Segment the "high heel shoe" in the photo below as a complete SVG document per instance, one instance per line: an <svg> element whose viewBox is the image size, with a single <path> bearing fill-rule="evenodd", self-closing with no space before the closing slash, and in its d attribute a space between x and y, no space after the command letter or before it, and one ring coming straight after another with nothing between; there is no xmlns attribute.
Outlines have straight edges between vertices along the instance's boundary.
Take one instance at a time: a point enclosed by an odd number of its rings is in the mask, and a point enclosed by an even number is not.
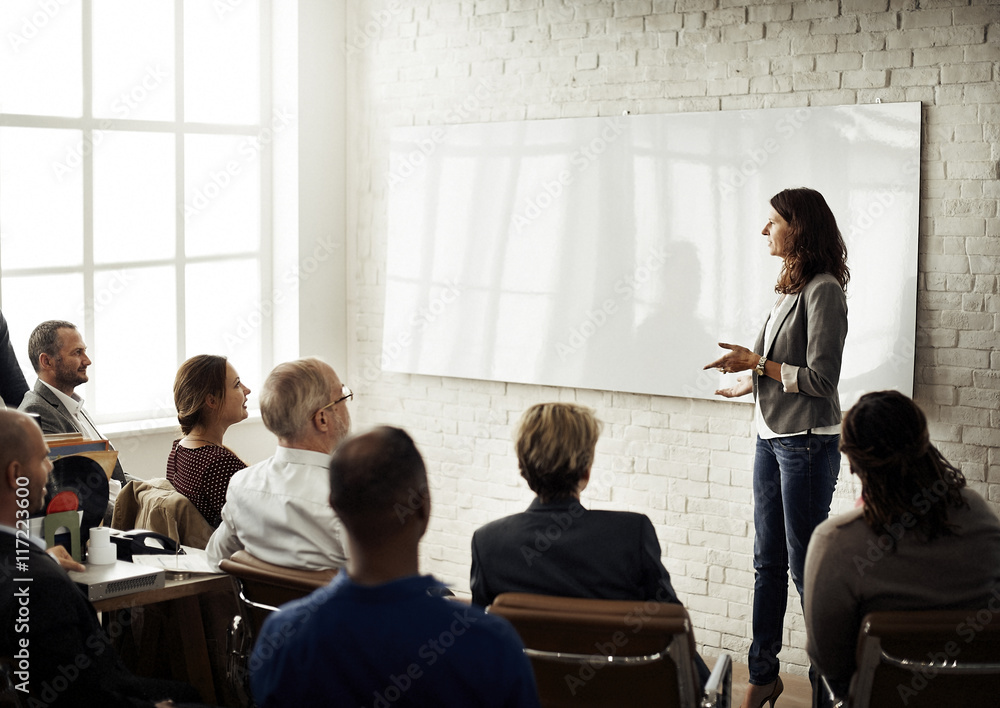
<svg viewBox="0 0 1000 708"><path fill-rule="evenodd" d="M763 708L765 704L770 703L770 708L774 708L775 703L777 699L783 691L783 684L779 676L775 681L772 689L769 695L765 696L755 708Z"/></svg>

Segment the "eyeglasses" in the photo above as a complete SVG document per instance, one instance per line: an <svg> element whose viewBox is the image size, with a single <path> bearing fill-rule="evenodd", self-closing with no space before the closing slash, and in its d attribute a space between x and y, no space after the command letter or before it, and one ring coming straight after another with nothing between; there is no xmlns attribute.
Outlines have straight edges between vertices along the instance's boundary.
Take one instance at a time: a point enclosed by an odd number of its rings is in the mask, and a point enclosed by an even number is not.
<svg viewBox="0 0 1000 708"><path fill-rule="evenodd" d="M353 398L353 393L350 388L342 384L341 397L320 408L317 412L330 408L343 401Z"/></svg>

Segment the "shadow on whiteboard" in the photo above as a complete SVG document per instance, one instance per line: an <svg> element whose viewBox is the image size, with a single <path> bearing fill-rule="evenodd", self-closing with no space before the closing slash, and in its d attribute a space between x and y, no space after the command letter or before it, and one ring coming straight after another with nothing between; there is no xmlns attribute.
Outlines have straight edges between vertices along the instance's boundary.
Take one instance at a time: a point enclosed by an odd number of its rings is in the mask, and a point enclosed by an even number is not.
<svg viewBox="0 0 1000 708"><path fill-rule="evenodd" d="M763 229L770 196L786 187L809 186L822 192L836 215L848 249L852 278L848 291L849 325L840 390L845 408L866 390L893 388L912 394L916 301L920 104L896 104L574 119L401 128L393 131L389 171L389 222L385 310L381 367L384 371L711 399L727 379L701 368L720 354L720 340L751 346L774 299L780 260L768 255Z"/></svg>

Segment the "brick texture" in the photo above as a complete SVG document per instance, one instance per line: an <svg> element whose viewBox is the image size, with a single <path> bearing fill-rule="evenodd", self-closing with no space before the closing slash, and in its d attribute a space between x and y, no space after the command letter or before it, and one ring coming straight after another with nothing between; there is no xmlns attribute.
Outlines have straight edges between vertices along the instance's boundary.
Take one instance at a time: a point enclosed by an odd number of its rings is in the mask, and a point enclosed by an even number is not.
<svg viewBox="0 0 1000 708"><path fill-rule="evenodd" d="M575 400L595 408L606 424L585 502L592 507L641 511L652 518L678 592L689 607L702 650L709 656L728 650L742 660L749 641L752 587L751 410L747 405L384 373L380 370L381 320L384 304L388 130L393 126L620 114L625 108L650 113L920 100L924 106L915 391L931 422L934 441L969 477L970 485L1000 507L1000 193L999 4L990 0L921 3L879 0L767 3L751 0L464 0L348 0L348 35L385 7L392 16L389 26L348 59L348 205L350 353L348 380L357 393L353 409L358 429L375 424L401 425L413 434L428 463L435 511L422 548L422 569L467 592L471 533L484 522L525 508L532 496L518 474L511 436L520 413L534 401ZM805 639L798 600L791 591L783 659L798 674L806 670ZM861 488L845 469L835 495L833 513L849 510Z"/></svg>

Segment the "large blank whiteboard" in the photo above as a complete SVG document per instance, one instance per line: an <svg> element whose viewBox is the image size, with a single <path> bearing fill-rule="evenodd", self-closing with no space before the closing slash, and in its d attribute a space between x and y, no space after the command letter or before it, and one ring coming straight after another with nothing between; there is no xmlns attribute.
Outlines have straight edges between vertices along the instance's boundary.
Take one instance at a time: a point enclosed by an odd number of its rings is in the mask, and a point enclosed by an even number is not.
<svg viewBox="0 0 1000 708"><path fill-rule="evenodd" d="M701 368L720 354L717 341L751 345L772 303L781 260L768 255L763 229L770 196L786 187L809 186L825 194L847 243L852 277L848 290L849 326L840 388L845 409L865 390L892 388L912 393L916 298L920 122L920 103L526 121L403 128L392 131L389 173L387 282L381 367L387 371L712 399L724 377Z"/></svg>

